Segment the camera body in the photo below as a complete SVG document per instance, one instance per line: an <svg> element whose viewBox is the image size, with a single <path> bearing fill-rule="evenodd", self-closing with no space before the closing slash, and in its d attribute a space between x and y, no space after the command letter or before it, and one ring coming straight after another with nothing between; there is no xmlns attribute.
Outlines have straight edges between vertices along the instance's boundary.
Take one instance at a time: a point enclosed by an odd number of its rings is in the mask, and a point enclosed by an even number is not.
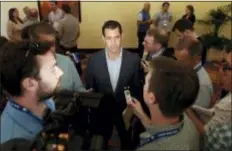
<svg viewBox="0 0 232 151"><path fill-rule="evenodd" d="M88 149L86 146L94 148L96 146L102 146L95 143L97 142L101 144L101 141L99 142L102 138L100 137L96 140L96 136L89 135L92 132L89 132L88 123L90 123L88 116L88 111L91 112L91 109L97 109L103 96L103 95L98 93L92 92L72 92L67 90L63 90L55 94L53 98L56 104L56 110L52 112L51 110L47 109L44 113L43 117L45 122L44 124L44 128L41 133L39 133L33 145L37 150L48 150L46 151L52 150L53 146L64 148L64 150L77 150ZM65 135L67 137L60 137Z"/></svg>

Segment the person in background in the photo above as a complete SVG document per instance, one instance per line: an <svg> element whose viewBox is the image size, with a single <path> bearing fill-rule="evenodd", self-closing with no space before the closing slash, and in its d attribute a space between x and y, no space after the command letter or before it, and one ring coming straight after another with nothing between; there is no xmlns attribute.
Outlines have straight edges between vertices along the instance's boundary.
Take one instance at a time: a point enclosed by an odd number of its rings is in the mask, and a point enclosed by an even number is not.
<svg viewBox="0 0 232 151"><path fill-rule="evenodd" d="M198 75L200 88L197 99L196 98L195 104L205 108L210 108L211 98L213 94L213 89L212 82L209 76L209 75L201 63L201 58L202 50L203 48L201 43L196 39L189 37L187 37L183 40L179 41L176 46L174 54L177 59L177 60L181 62L187 66L192 69L194 69L197 74Z"/></svg>
<svg viewBox="0 0 232 151"><path fill-rule="evenodd" d="M157 13L157 14L154 15L153 20L153 25L154 23L155 27L162 28L166 29L169 33L170 31L170 23L172 20L172 13L168 11L170 6L170 3L168 2L164 2L162 5L162 11Z"/></svg>
<svg viewBox="0 0 232 151"><path fill-rule="evenodd" d="M38 18L39 16L38 10L34 8L32 8L28 10L27 15L27 20L23 23L22 28L23 29L31 25L39 22Z"/></svg>
<svg viewBox="0 0 232 151"><path fill-rule="evenodd" d="M204 143L204 151L231 151L232 147L232 131L231 126L232 128L231 120L230 123L224 124L220 124L218 125L213 129L207 132L205 136Z"/></svg>
<svg viewBox="0 0 232 151"><path fill-rule="evenodd" d="M232 116L231 117L232 109L232 101L231 103L232 97L231 93L232 91L232 78L231 80L232 74L232 59L231 61L232 55L232 40L229 45L226 48L225 61L223 61L223 64L220 70L222 79L222 82L223 88L229 92L225 97L220 100L210 109L207 111L210 111L211 115L210 119L205 123L200 120L194 113L194 109L190 108L187 111L188 116L192 119L193 123L195 124L197 129L198 129L199 133L203 135L210 130L213 130L217 125L221 124L225 124L231 122Z"/></svg>
<svg viewBox="0 0 232 151"><path fill-rule="evenodd" d="M152 20L150 18L150 3L146 2L145 4L144 2L144 7L141 12L138 13L137 20L137 28L138 44L139 56L142 58L144 50L143 44L144 38L146 34L146 32L149 28L152 22Z"/></svg>
<svg viewBox="0 0 232 151"><path fill-rule="evenodd" d="M59 8L57 6L55 2L52 2L48 5L50 5L50 10L51 10L49 14L48 15L48 20L51 25L56 29L57 29L58 23L58 21L62 19L64 16L64 12Z"/></svg>
<svg viewBox="0 0 232 151"><path fill-rule="evenodd" d="M43 45L41 43L33 42L8 42L1 48L0 55L1 82L2 86L7 93L7 103L1 115L1 133L0 142L1 144L9 140L16 138L24 138L28 140L33 140L36 136L43 128L43 114L46 109L54 110L54 102L46 101L48 97L49 99L57 89L59 85L60 79L63 73L60 69L56 64L56 60L54 55L50 49L52 48L50 44L47 43Z"/></svg>
<svg viewBox="0 0 232 151"><path fill-rule="evenodd" d="M192 22L193 26L194 25L196 18L194 13L194 9L193 5L187 5L185 11L186 12L185 15L182 16L182 19L186 19Z"/></svg>
<svg viewBox="0 0 232 151"><path fill-rule="evenodd" d="M23 11L25 15L24 19L23 20L23 24L26 20L27 21L29 13L30 8L27 6L26 5L23 9Z"/></svg>
<svg viewBox="0 0 232 151"><path fill-rule="evenodd" d="M77 52L77 41L80 35L80 29L79 22L76 17L74 17L71 13L71 9L69 5L67 4L63 4L62 7L63 13L64 11L64 16L58 23L58 27L57 29L60 42L60 44L65 51L76 52Z"/></svg>
<svg viewBox="0 0 232 151"><path fill-rule="evenodd" d="M60 85L60 89L62 90L66 90L75 91L73 92L79 91L81 92L86 90L75 67L74 63L70 60L70 58L64 55L59 54L56 52L57 48L56 43L56 32L55 30L50 24L46 23L38 23L31 26L31 29L29 29L29 36L31 40L36 41L43 41L53 43L52 49L49 49L54 53L57 60L57 66L62 69L63 73L64 73L62 77L61 78Z"/></svg>
<svg viewBox="0 0 232 151"><path fill-rule="evenodd" d="M140 135L140 144L137 150L199 150L199 136L196 129L191 121L184 113L185 109L189 108L193 104L199 90L199 83L197 75L193 70L178 62L173 59L162 56L155 58L149 62L149 71L146 76L146 80L143 92L144 100L149 109L152 118L149 118L142 108L140 103L137 99L133 98L129 103L128 108L132 108L134 110L134 114L140 119L146 129L146 131Z"/></svg>
<svg viewBox="0 0 232 151"><path fill-rule="evenodd" d="M9 17L9 21L7 23L7 35L9 40L13 41L17 41L21 40L21 27L23 22L20 18L19 16L19 12L17 8L11 8L8 13Z"/></svg>
<svg viewBox="0 0 232 151"><path fill-rule="evenodd" d="M168 47L169 35L167 31L163 29L157 28L153 29L150 29L148 30L144 39L144 45L145 49L148 53L147 57L146 58L148 61L159 56L163 56L170 57L175 59L174 54L174 49L173 51L167 48Z"/></svg>
<svg viewBox="0 0 232 151"><path fill-rule="evenodd" d="M175 32L179 40L184 40L185 37L191 37L197 39L202 43L203 47L202 53L201 56L201 62L203 66L204 66L207 60L206 61L207 54L207 50L206 46L205 46L202 38L198 35L194 29L192 22L186 19L180 19L176 21L173 27L172 31Z"/></svg>
<svg viewBox="0 0 232 151"><path fill-rule="evenodd" d="M0 84L0 116L5 107L7 101L3 93L2 86L1 85L1 81ZM8 41L8 39L6 37L0 36L0 50L1 52L1 47L3 47ZM0 70L1 72L1 68Z"/></svg>

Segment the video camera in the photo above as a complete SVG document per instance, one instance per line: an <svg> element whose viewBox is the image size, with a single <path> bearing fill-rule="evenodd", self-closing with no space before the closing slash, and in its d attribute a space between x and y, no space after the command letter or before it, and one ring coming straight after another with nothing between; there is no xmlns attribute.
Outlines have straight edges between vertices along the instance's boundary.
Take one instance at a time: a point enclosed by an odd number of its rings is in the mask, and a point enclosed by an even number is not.
<svg viewBox="0 0 232 151"><path fill-rule="evenodd" d="M56 110L52 112L51 110L47 109L44 113L44 128L37 138L33 146L38 150L48 150L46 151L53 150L51 146L55 144L58 145L62 145L65 150L78 150L76 149L82 150L85 143L93 140L87 137L82 134L70 133L70 128L75 131L75 123L80 124L88 122L87 116L81 119L77 117L84 108L88 110L95 109L99 107L100 102L104 95L98 93L90 92L72 92L67 90L63 90L55 94L53 98L56 104ZM78 131L84 133L89 130L87 125L83 127L77 127ZM75 139L70 144L71 135L75 135L74 137L78 136L79 139ZM68 136L64 138L60 137L64 133L68 135ZM94 145L89 144L88 147ZM95 141L101 140L100 138ZM95 135L93 138L96 139ZM91 143L97 143L93 142Z"/></svg>

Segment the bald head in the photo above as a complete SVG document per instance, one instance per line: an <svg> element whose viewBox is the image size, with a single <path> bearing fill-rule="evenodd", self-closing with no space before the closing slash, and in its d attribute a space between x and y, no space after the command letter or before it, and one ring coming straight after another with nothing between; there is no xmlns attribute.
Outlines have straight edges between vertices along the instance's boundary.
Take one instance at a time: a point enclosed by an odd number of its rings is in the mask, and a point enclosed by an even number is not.
<svg viewBox="0 0 232 151"><path fill-rule="evenodd" d="M144 11L149 12L150 10L150 4L151 3L148 2L144 3L144 9L143 7Z"/></svg>

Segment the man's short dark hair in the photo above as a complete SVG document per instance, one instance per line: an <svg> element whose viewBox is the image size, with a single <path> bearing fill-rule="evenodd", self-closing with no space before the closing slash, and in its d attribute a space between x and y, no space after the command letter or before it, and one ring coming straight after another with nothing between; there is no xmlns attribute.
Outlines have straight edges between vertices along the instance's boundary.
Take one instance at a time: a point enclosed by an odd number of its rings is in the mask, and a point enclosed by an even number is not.
<svg viewBox="0 0 232 151"><path fill-rule="evenodd" d="M184 110L190 107L195 101L198 94L199 88L199 84L198 77L196 73L193 69L190 69L182 64L182 63L166 57L161 56L163 57L158 57L154 59L150 62L151 74L152 74L150 79L149 86L149 91L154 93L155 97L156 100L161 111L164 116L169 117L175 117L180 115L183 114Z"/></svg>
<svg viewBox="0 0 232 151"><path fill-rule="evenodd" d="M41 22L31 25L28 31L29 36L31 40L35 40L35 41L39 40L39 35L43 35L41 34L47 35L51 35L56 37L56 32L54 28L48 23L44 22Z"/></svg>
<svg viewBox="0 0 232 151"><path fill-rule="evenodd" d="M157 28L153 29L155 28L151 28L147 30L147 35L152 36L154 38L154 42L160 43L163 47L166 47L168 45L169 37L168 32L165 31L165 30Z"/></svg>
<svg viewBox="0 0 232 151"><path fill-rule="evenodd" d="M71 9L69 5L67 4L63 4L62 7L62 9L65 13L70 14L71 13Z"/></svg>
<svg viewBox="0 0 232 151"><path fill-rule="evenodd" d="M225 48L226 52L228 53L232 52L232 40L230 40L227 44Z"/></svg>
<svg viewBox="0 0 232 151"><path fill-rule="evenodd" d="M175 50L181 50L185 49L188 50L190 56L202 56L203 47L202 43L198 40L190 37L186 37L186 38L183 39L185 40L179 40L176 45Z"/></svg>
<svg viewBox="0 0 232 151"><path fill-rule="evenodd" d="M2 86L10 95L15 96L19 96L21 95L23 91L21 87L21 84L22 80L28 77L32 77L38 79L39 77L39 68L38 64L36 60L36 55L42 55L49 51L49 43L46 47L44 44L40 43L25 42L21 42L8 42L1 48L0 55L0 64L1 82Z"/></svg>
<svg viewBox="0 0 232 151"><path fill-rule="evenodd" d="M176 21L173 27L172 31L175 32L173 31L177 30L181 32L185 32L187 30L193 31L194 29L192 22L187 19L180 19Z"/></svg>
<svg viewBox="0 0 232 151"><path fill-rule="evenodd" d="M164 7L166 5L170 6L170 3L168 2L163 2L162 7Z"/></svg>
<svg viewBox="0 0 232 151"><path fill-rule="evenodd" d="M105 29L113 29L111 30L118 28L121 35L122 31L122 29L121 24L117 21L113 20L109 20L107 21L106 21L102 27L102 33L105 37Z"/></svg>

